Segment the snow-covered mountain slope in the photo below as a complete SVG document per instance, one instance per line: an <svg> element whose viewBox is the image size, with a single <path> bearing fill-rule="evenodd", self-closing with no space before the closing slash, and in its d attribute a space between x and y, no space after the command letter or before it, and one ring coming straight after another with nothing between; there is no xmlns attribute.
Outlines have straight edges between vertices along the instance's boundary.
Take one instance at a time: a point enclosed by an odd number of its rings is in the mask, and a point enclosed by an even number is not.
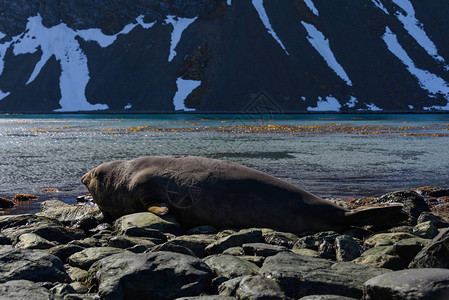
<svg viewBox="0 0 449 300"><path fill-rule="evenodd" d="M336 0L153 0L112 0L107 2L95 0L5 0L0 2L0 112L48 112L93 111L118 112L195 111L200 112L263 111L262 103L280 112L318 112L322 111L353 112L373 111L380 112L439 111L449 110L449 8L447 0L374 0L358 1Z"/></svg>

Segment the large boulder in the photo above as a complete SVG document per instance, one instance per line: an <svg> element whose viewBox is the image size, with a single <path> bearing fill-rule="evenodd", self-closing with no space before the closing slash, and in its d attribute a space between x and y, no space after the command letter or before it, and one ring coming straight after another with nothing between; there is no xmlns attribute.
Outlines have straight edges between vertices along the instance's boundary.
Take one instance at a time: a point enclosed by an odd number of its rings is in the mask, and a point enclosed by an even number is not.
<svg viewBox="0 0 449 300"><path fill-rule="evenodd" d="M449 268L449 227L441 232L434 238L430 244L425 247L418 253L410 264L409 268Z"/></svg>
<svg viewBox="0 0 449 300"><path fill-rule="evenodd" d="M136 300L143 299L174 299L180 297L195 296L208 291L211 282L212 272L206 264L200 260L194 257L177 253L169 252L157 252L153 253L133 254L135 253L124 253L110 256L101 260L96 263L89 269L88 286L92 289L97 289L101 299L125 299L125 295L132 295L132 299Z"/></svg>
<svg viewBox="0 0 449 300"><path fill-rule="evenodd" d="M449 295L449 270L445 269L410 269L383 274L370 279L364 285L364 299L386 299L409 300L415 299L418 300L448 299Z"/></svg>
<svg viewBox="0 0 449 300"><path fill-rule="evenodd" d="M123 233L130 229L135 227L140 228L151 229L155 229L160 231L169 233L178 234L182 232L181 226L179 224L174 218L168 215L161 217L149 212L143 212L123 216L118 219L114 222L114 227L119 233Z"/></svg>
<svg viewBox="0 0 449 300"><path fill-rule="evenodd" d="M376 276L390 271L390 270L355 264L349 262L335 263L327 260L304 256L289 252L282 252L278 254L267 258L259 272L259 274L269 278L275 279L279 284L286 296L293 298L299 298L306 295L321 294L334 294L351 297L360 298L363 292L363 283L367 280Z"/></svg>
<svg viewBox="0 0 449 300"><path fill-rule="evenodd" d="M5 246L0 249L0 282L5 282L13 280L20 280L20 279L38 282L44 281L55 282L64 282L70 280L66 272L60 259L55 256L47 254L38 250L21 249L17 249L10 246Z"/></svg>

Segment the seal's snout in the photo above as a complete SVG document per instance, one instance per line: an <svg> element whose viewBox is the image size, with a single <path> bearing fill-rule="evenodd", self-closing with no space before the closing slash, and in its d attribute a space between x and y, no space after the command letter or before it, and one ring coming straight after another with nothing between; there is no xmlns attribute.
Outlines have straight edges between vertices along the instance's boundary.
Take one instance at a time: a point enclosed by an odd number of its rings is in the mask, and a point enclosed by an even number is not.
<svg viewBox="0 0 449 300"><path fill-rule="evenodd" d="M90 171L84 175L81 179L81 183L87 186L89 186L91 179L92 175L92 171Z"/></svg>

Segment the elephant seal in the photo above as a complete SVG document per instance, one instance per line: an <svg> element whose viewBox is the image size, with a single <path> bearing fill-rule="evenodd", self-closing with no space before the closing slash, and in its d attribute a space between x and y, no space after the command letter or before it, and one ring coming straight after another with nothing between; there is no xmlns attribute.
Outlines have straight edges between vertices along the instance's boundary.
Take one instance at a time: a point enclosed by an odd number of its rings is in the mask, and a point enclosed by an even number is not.
<svg viewBox="0 0 449 300"><path fill-rule="evenodd" d="M382 224L402 214L400 204L349 211L284 181L264 173L233 162L192 156L147 156L128 161L115 161L104 163L93 169L82 177L81 182L87 186L95 201L107 219L115 219L127 214L149 211L162 216L168 211L184 226L188 228L203 225L210 225L220 228L232 227L237 228L263 227L296 233L308 231L341 230L351 225Z"/></svg>

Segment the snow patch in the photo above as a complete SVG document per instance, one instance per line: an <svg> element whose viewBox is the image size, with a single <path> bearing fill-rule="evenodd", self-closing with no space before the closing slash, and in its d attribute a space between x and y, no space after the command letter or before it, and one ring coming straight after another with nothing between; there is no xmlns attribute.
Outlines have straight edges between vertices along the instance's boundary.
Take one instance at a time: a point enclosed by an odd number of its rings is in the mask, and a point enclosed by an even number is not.
<svg viewBox="0 0 449 300"><path fill-rule="evenodd" d="M367 110L374 111L381 111L382 109L376 106L376 105L372 103L370 104L366 104Z"/></svg>
<svg viewBox="0 0 449 300"><path fill-rule="evenodd" d="M380 0L372 0L373 4L377 7L383 11L388 15L389 14L386 8L385 8Z"/></svg>
<svg viewBox="0 0 449 300"><path fill-rule="evenodd" d="M175 107L175 110L180 111L178 110L189 111L193 111L196 109L189 109L185 107L184 100L189 96L191 92L199 86L201 85L201 81L195 80L186 80L179 77L176 82L178 89L173 99L173 103Z"/></svg>
<svg viewBox="0 0 449 300"><path fill-rule="evenodd" d="M303 96L300 98L304 101L306 101L306 98L307 97Z"/></svg>
<svg viewBox="0 0 449 300"><path fill-rule="evenodd" d="M411 110L415 109L414 108L414 106L412 105L408 105L408 108Z"/></svg>
<svg viewBox="0 0 449 300"><path fill-rule="evenodd" d="M265 9L263 5L263 0L252 0L252 3L255 9L257 10L259 17L267 30L277 42L281 47L288 56L289 54L282 42L278 37L272 27Z"/></svg>
<svg viewBox="0 0 449 300"><path fill-rule="evenodd" d="M96 28L81 30L76 31L77 35L86 41L95 41L103 48L107 47L114 43L119 35L124 34L128 34L132 30L138 25L141 25L144 29L148 29L152 27L156 22L146 23L143 22L144 15L140 15L140 16L136 18L136 24L129 24L124 27L121 31L116 34L112 35L107 35L102 33L101 29Z"/></svg>
<svg viewBox="0 0 449 300"><path fill-rule="evenodd" d="M423 110L431 111L434 110L449 110L449 101L448 104L445 106L437 106L427 107L423 107Z"/></svg>
<svg viewBox="0 0 449 300"><path fill-rule="evenodd" d="M10 93L11 92L5 92L7 93L3 92L0 88L0 101L4 98L8 96Z"/></svg>
<svg viewBox="0 0 449 300"><path fill-rule="evenodd" d="M408 55L399 43L395 34L391 31L389 27L386 27L385 33L382 37L386 44L390 52L392 52L407 68L409 72L417 78L421 87L429 92L434 95L437 94L443 94L449 101L449 86L443 79L432 73L428 71L417 68L412 60Z"/></svg>
<svg viewBox="0 0 449 300"><path fill-rule="evenodd" d="M39 15L29 18L24 36L13 37L13 41L15 42L13 52L16 55L36 52L39 47L42 52L40 61L36 65L27 83L28 84L34 80L50 57L54 55L61 65L60 86L61 94L61 98L59 102L61 108L55 111L78 111L101 110L108 109L108 106L104 104L90 104L87 100L84 93L85 89L90 78L87 63L87 58L80 48L79 42L75 39L77 33L68 27L64 23L48 28L43 25L41 16Z"/></svg>
<svg viewBox="0 0 449 300"><path fill-rule="evenodd" d="M351 96L349 101L345 104L348 108L354 108L355 106L358 102L358 100L353 96Z"/></svg>
<svg viewBox="0 0 449 300"><path fill-rule="evenodd" d="M4 59L6 52L9 47L11 43L12 42L5 42L4 44L0 44L0 76L3 72L4 66Z"/></svg>
<svg viewBox="0 0 449 300"><path fill-rule="evenodd" d="M317 106L315 107L308 107L307 110L310 111L339 111L341 107L340 103L338 101L335 97L331 96L329 96L324 100L320 97L318 97L319 101L318 99Z"/></svg>
<svg viewBox="0 0 449 300"><path fill-rule="evenodd" d="M315 6L312 0L304 0L305 3L310 10L317 16L319 16L319 12L317 8Z"/></svg>
<svg viewBox="0 0 449 300"><path fill-rule="evenodd" d="M125 108L123 109L128 110L132 108L132 105L133 104L129 103L123 107Z"/></svg>
<svg viewBox="0 0 449 300"><path fill-rule="evenodd" d="M311 24L301 21L302 24L305 28L308 34L307 38L309 42L318 52L324 59L330 68L342 79L348 84L346 85L352 86L352 83L348 76L341 65L337 61L331 49L330 48L329 41L316 27Z"/></svg>
<svg viewBox="0 0 449 300"><path fill-rule="evenodd" d="M396 16L403 25L408 32L425 51L436 60L445 64L445 67L448 71L449 67L445 63L444 58L439 55L437 49L435 45L427 35L424 29L423 24L418 21L415 16L415 12L414 8L412 4L409 0L393 0L393 2L406 12L405 16L402 12L396 12Z"/></svg>
<svg viewBox="0 0 449 300"><path fill-rule="evenodd" d="M171 40L170 51L168 60L170 63L177 54L175 50L176 47L180 40L185 29L194 22L197 18L198 17L190 18L179 18L175 16L169 15L165 21L167 24L171 24L173 26L173 30L171 34Z"/></svg>
<svg viewBox="0 0 449 300"><path fill-rule="evenodd" d="M230 6L232 5L232 0L227 0L227 5Z"/></svg>

